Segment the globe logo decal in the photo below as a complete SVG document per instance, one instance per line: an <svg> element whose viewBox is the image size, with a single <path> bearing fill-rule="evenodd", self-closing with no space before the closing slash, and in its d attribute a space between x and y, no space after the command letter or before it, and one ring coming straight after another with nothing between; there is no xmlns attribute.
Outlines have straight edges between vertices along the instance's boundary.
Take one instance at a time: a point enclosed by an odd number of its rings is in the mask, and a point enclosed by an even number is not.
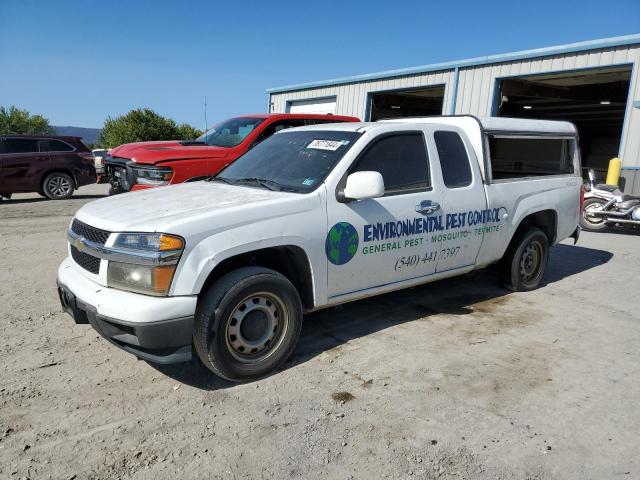
<svg viewBox="0 0 640 480"><path fill-rule="evenodd" d="M350 224L346 222L341 222L334 225L329 231L326 238L325 249L328 260L335 265L343 265L350 261L355 255L358 249L359 239L356 229Z"/></svg>

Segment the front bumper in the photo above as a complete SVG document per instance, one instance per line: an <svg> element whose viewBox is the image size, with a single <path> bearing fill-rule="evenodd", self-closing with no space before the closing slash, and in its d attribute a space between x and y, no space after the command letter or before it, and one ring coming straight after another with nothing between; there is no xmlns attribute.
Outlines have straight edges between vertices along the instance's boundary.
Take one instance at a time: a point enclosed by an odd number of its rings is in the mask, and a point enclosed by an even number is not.
<svg viewBox="0 0 640 480"><path fill-rule="evenodd" d="M105 161L105 169L104 173L107 177L109 182L114 190L118 192L129 192L135 183L135 178L132 170L129 165L130 163L134 163L132 160L124 158L118 158L108 157Z"/></svg>
<svg viewBox="0 0 640 480"><path fill-rule="evenodd" d="M62 307L78 324L90 324L102 336L115 345L141 359L160 364L167 364L188 361L192 358L192 342L193 322L197 300L196 296L166 297L154 297L127 292L105 287L96 283L83 275L68 257L60 266L58 272L58 291Z"/></svg>

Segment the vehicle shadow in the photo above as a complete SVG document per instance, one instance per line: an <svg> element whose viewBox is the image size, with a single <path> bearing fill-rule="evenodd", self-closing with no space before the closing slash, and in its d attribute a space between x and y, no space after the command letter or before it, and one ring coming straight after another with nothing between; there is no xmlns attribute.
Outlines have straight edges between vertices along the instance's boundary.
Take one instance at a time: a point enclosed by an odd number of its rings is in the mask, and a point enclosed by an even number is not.
<svg viewBox="0 0 640 480"><path fill-rule="evenodd" d="M299 343L291 358L274 375L307 361L329 350L337 348L353 339L363 337L382 330L416 320L439 314L464 315L472 313L474 304L483 302L483 309L492 308L499 312L501 298L512 293L500 286L494 269L480 271L358 301L306 315ZM549 266L545 281L547 285L607 263L614 255L609 252L596 249L560 244L551 249ZM149 365L175 380L200 389L211 390L223 389L236 385L212 374L196 360L189 363L167 366Z"/></svg>
<svg viewBox="0 0 640 480"><path fill-rule="evenodd" d="M81 200L87 200L103 198L108 195L92 194L82 194L80 195L75 195L65 200L51 200L47 198L36 198L14 199L4 199L0 201L0 205L5 204L10 205L35 203L54 202L64 201Z"/></svg>

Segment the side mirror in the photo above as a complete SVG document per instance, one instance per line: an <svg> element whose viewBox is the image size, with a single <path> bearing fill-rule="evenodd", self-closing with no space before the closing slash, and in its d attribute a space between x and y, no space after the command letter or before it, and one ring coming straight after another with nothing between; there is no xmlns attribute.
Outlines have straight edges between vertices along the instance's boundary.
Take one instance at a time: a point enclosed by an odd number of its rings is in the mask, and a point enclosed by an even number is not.
<svg viewBox="0 0 640 480"><path fill-rule="evenodd" d="M590 181L591 184L595 183L595 173L594 169L589 169L588 172L588 177Z"/></svg>
<svg viewBox="0 0 640 480"><path fill-rule="evenodd" d="M361 200L382 197L385 191L383 176L379 172L373 171L361 171L350 174L347 178L346 185L344 189L344 200Z"/></svg>

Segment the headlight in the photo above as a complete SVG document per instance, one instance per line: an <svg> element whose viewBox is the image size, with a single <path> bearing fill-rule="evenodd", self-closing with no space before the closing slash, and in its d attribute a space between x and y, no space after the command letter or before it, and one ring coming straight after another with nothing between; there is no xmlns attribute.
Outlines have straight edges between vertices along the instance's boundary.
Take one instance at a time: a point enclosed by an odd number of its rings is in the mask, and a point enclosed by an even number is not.
<svg viewBox="0 0 640 480"><path fill-rule="evenodd" d="M120 233L116 238L113 246L117 248L123 248L148 251L162 251L181 250L184 246L183 240L179 237L171 235L159 233Z"/></svg>
<svg viewBox="0 0 640 480"><path fill-rule="evenodd" d="M138 167L136 168L132 168L137 183L143 185L151 185L156 186L165 185L169 183L173 175L173 170L167 167L159 168L144 168Z"/></svg>
<svg viewBox="0 0 640 480"><path fill-rule="evenodd" d="M171 235L159 233L120 233L116 238L112 248L119 257L109 260L107 274L107 286L143 294L159 296L167 295L180 256L184 247L184 242L182 238Z"/></svg>

